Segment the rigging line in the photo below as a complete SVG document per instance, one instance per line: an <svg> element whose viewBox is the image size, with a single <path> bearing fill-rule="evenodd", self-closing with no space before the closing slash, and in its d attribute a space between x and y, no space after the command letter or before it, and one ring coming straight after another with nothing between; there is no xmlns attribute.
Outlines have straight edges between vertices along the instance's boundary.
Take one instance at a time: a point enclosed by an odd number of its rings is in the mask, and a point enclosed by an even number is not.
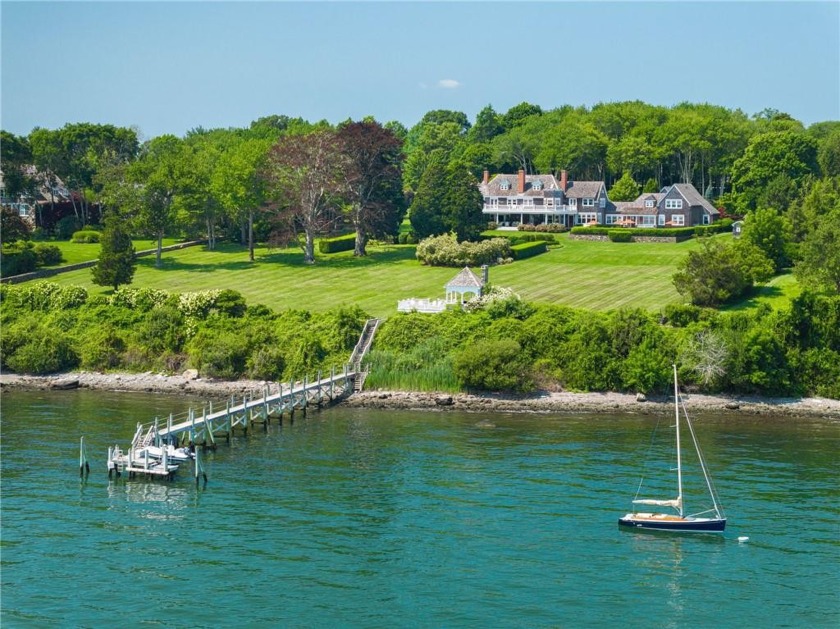
<svg viewBox="0 0 840 629"><path fill-rule="evenodd" d="M651 458L650 454L652 450L659 425L661 421L661 417L658 417L653 431L652 432L649 446L646 453L642 475L640 479L636 494L635 494L634 499L635 501L639 497L643 483L645 479L645 475Z"/></svg>
<svg viewBox="0 0 840 629"><path fill-rule="evenodd" d="M701 450L698 444L692 423L689 421L685 421L691 434L697 456L708 488L711 495L715 511L723 516L723 511L720 502L720 498L713 483L712 479ZM684 415L687 419L688 416L684 401L681 396L680 401Z"/></svg>

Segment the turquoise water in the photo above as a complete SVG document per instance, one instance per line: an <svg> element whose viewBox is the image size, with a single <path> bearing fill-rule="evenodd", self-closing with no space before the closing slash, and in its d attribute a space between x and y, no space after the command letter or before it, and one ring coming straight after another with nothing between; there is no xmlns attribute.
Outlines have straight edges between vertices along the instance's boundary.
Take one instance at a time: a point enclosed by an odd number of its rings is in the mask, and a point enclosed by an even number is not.
<svg viewBox="0 0 840 629"><path fill-rule="evenodd" d="M678 535L620 531L615 520L628 510L642 470L668 473L644 465L656 417L521 415L363 411L335 407L262 432L261 427L206 456L209 484L197 490L188 469L173 482L108 480L105 465L106 448L116 442L126 446L136 422L186 408L187 400L177 397L73 391L56 393L4 392L2 402L2 627L596 627L629 623L658 627L836 627L840 624L839 425L820 420L776 420L720 416L696 418L695 425L730 520L725 535ZM78 479L78 437L87 436L92 469L87 482ZM668 429L665 418L656 434Z"/></svg>

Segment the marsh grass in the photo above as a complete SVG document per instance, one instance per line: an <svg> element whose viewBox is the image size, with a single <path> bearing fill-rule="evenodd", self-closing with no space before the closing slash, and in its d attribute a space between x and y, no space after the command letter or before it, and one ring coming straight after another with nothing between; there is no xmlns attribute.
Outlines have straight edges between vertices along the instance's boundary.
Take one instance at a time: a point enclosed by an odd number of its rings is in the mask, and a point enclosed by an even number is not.
<svg viewBox="0 0 840 629"><path fill-rule="evenodd" d="M437 339L432 339L417 346L412 352L398 352L386 350L372 350L369 356L371 369L364 385L370 389L395 390L407 390L429 392L459 392L461 388L454 373L452 358L444 344Z"/></svg>

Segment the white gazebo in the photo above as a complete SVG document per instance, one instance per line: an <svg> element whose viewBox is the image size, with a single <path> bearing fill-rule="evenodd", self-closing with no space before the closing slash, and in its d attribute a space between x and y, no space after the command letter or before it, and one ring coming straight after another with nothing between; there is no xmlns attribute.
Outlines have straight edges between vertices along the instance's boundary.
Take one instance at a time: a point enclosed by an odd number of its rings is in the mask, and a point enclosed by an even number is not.
<svg viewBox="0 0 840 629"><path fill-rule="evenodd" d="M445 286L446 294L445 299L426 299L412 298L399 301L397 311L405 312L439 313L456 304L462 305L467 301L466 295L480 296L488 280L488 266L482 266L483 278L479 277L467 267L461 271L449 282Z"/></svg>
<svg viewBox="0 0 840 629"><path fill-rule="evenodd" d="M466 300L465 295L480 296L486 283L487 267L483 265L482 270L485 276L484 278L480 278L472 271L467 266L445 285L446 295L446 301L452 303L460 302L462 305Z"/></svg>

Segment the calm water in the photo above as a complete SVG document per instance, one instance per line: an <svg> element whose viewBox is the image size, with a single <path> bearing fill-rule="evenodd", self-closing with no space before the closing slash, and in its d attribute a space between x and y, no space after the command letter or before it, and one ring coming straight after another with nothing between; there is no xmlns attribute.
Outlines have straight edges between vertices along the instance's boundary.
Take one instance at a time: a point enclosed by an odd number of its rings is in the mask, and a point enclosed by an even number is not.
<svg viewBox="0 0 840 629"><path fill-rule="evenodd" d="M772 421L731 417L698 417L695 424L730 520L726 535L681 536L620 531L616 522L635 492L657 418L629 416L536 416L362 411L334 408L264 432L260 428L207 456L209 484L197 490L187 469L172 483L107 479L105 456L109 443L128 444L135 422L184 408L188 401L175 397L73 391L58 393L4 392L2 403L2 627L594 627L630 623L656 627L837 627L840 623L840 426L826 421ZM86 434L93 468L86 483L78 479L78 437Z"/></svg>

